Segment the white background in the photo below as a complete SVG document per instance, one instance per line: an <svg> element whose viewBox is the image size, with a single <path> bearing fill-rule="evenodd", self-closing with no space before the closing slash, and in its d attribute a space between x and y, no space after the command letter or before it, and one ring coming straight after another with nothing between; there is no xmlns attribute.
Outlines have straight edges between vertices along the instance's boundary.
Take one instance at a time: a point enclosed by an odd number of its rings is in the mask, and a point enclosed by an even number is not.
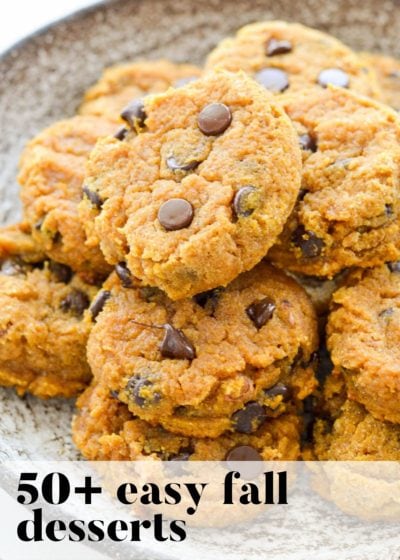
<svg viewBox="0 0 400 560"><path fill-rule="evenodd" d="M39 28L78 9L94 4L97 0L0 0L0 52L5 50L14 43Z"/></svg>

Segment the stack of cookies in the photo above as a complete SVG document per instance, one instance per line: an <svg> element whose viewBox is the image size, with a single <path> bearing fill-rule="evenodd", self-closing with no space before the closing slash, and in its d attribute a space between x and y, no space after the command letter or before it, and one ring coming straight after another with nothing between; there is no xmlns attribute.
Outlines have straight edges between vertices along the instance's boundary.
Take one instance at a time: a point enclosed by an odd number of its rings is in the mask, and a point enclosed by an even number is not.
<svg viewBox="0 0 400 560"><path fill-rule="evenodd" d="M85 95L76 117L52 125L29 143L21 158L20 178L24 222L0 231L0 383L42 397L80 395L72 427L74 442L88 459L235 460L360 459L400 459L400 118L392 107L400 107L400 63L382 56L357 54L331 36L299 25L275 21L248 25L220 43L209 56L203 69L161 61L138 62L110 68Z"/></svg>

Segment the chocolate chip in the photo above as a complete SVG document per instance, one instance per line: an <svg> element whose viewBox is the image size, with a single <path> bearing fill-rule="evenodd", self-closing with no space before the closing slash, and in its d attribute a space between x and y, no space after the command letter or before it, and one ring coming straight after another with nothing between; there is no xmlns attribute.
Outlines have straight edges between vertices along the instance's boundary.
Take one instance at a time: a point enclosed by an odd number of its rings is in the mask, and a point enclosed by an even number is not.
<svg viewBox="0 0 400 560"><path fill-rule="evenodd" d="M190 161L183 163L178 162L176 158L173 156L171 156L166 159L166 163L169 168L173 171L190 171L196 168L199 164L199 162L195 160Z"/></svg>
<svg viewBox="0 0 400 560"><path fill-rule="evenodd" d="M163 357L174 359L182 359L193 360L196 356L196 352L194 347L181 330L175 328L171 325L167 323L163 327L165 331L165 335L160 347L160 350Z"/></svg>
<svg viewBox="0 0 400 560"><path fill-rule="evenodd" d="M115 267L115 269L116 273L120 280L123 287L126 288L132 288L133 284L133 282L132 275L125 262L119 262Z"/></svg>
<svg viewBox="0 0 400 560"><path fill-rule="evenodd" d="M384 310L379 313L379 317L386 318L387 318L393 315L394 314L394 310L393 308L389 308Z"/></svg>
<svg viewBox="0 0 400 560"><path fill-rule="evenodd" d="M74 289L61 301L60 306L61 310L65 312L71 312L80 317L89 306L90 302L89 298L86 293L85 293L80 290Z"/></svg>
<svg viewBox="0 0 400 560"><path fill-rule="evenodd" d="M273 56L288 53L292 51L292 43L287 40L278 40L273 38L268 41L266 48L266 55L270 57Z"/></svg>
<svg viewBox="0 0 400 560"><path fill-rule="evenodd" d="M194 76L187 76L189 77L184 77L176 80L173 84L173 87L178 89L196 81L197 81L198 77Z"/></svg>
<svg viewBox="0 0 400 560"><path fill-rule="evenodd" d="M49 267L51 272L56 278L60 282L67 284L69 283L73 275L72 269L68 266L64 264L58 263L50 260Z"/></svg>
<svg viewBox="0 0 400 560"><path fill-rule="evenodd" d="M245 186L238 190L235 195L233 201L233 209L235 214L237 218L243 217L247 217L251 215L255 210L254 195L258 190L253 186Z"/></svg>
<svg viewBox="0 0 400 560"><path fill-rule="evenodd" d="M258 403L256 401L247 403L243 409L239 410L232 415L232 424L235 430L240 433L250 434L257 430L266 418L265 410L263 406Z"/></svg>
<svg viewBox="0 0 400 560"><path fill-rule="evenodd" d="M299 141L300 147L302 150L306 150L310 151L314 153L317 151L317 145L315 140L310 134L306 133L299 136Z"/></svg>
<svg viewBox="0 0 400 560"><path fill-rule="evenodd" d="M17 258L13 259L8 259L4 260L1 264L1 268L0 269L1 273L7 276L15 276L26 273L29 267L21 260Z"/></svg>
<svg viewBox="0 0 400 560"><path fill-rule="evenodd" d="M225 460L234 462L239 461L261 461L263 460L261 456L255 448L251 446L245 445L237 446L231 449L227 454Z"/></svg>
<svg viewBox="0 0 400 560"><path fill-rule="evenodd" d="M194 296L194 299L197 304L204 309L206 308L210 308L212 313L214 313L218 304L219 298L223 290L222 286L214 289L204 292L198 294Z"/></svg>
<svg viewBox="0 0 400 560"><path fill-rule="evenodd" d="M297 199L298 201L302 201L305 197L306 195L309 191L307 189L301 188L298 195Z"/></svg>
<svg viewBox="0 0 400 560"><path fill-rule="evenodd" d="M309 258L318 257L321 253L323 249L324 245L324 241L311 232L305 230L304 226L299 225L292 235L292 240L295 245L301 249L302 253L305 258Z"/></svg>
<svg viewBox="0 0 400 560"><path fill-rule="evenodd" d="M388 217L392 217L394 213L393 206L392 204L385 204L385 215Z"/></svg>
<svg viewBox="0 0 400 560"><path fill-rule="evenodd" d="M265 68L257 73L254 77L256 81L266 88L268 90L275 93L280 93L286 90L289 86L289 81L287 73L280 69L276 68Z"/></svg>
<svg viewBox="0 0 400 560"><path fill-rule="evenodd" d="M92 304L90 308L91 315L93 320L97 320L96 319L99 314L103 309L107 301L111 296L111 292L107 290L104 290L99 292Z"/></svg>
<svg viewBox="0 0 400 560"><path fill-rule="evenodd" d="M348 74L342 70L338 68L327 68L329 69L322 70L319 75L317 80L319 85L325 88L329 85L345 88L349 87L350 82Z"/></svg>
<svg viewBox="0 0 400 560"><path fill-rule="evenodd" d="M158 220L165 229L169 231L174 231L188 227L192 222L194 215L194 211L192 205L187 200L179 198L172 198L161 205L158 212Z"/></svg>
<svg viewBox="0 0 400 560"><path fill-rule="evenodd" d="M275 303L268 297L266 297L260 300L254 302L246 308L246 312L248 316L258 329L262 328L272 317L276 307Z"/></svg>
<svg viewBox="0 0 400 560"><path fill-rule="evenodd" d="M318 355L318 359L317 363L316 374L317 378L320 383L324 383L325 379L332 373L334 366L330 354L329 350L327 348L325 340L323 340L317 353Z"/></svg>
<svg viewBox="0 0 400 560"><path fill-rule="evenodd" d="M103 202L97 192L92 191L85 185L82 190L83 190L83 194L86 196L93 206L97 208L97 209L101 209Z"/></svg>
<svg viewBox="0 0 400 560"><path fill-rule="evenodd" d="M219 103L211 103L202 109L198 117L198 125L200 129L205 135L210 136L218 135L224 132L229 126L232 120L232 114L229 108L225 104Z"/></svg>
<svg viewBox="0 0 400 560"><path fill-rule="evenodd" d="M40 231L44 222L44 217L41 218L41 219L37 221L34 225L34 229L37 231Z"/></svg>
<svg viewBox="0 0 400 560"><path fill-rule="evenodd" d="M110 396L115 399L119 400L119 392L116 390L110 390Z"/></svg>
<svg viewBox="0 0 400 560"><path fill-rule="evenodd" d="M153 385L152 381L136 376L132 376L129 380L127 384L126 389L129 398L134 400L134 401L138 406L143 407L147 405L155 404L160 401L161 397L160 393L149 390L148 389L154 386Z"/></svg>
<svg viewBox="0 0 400 560"><path fill-rule="evenodd" d="M387 265L390 271L394 273L399 273L400 271L400 261L391 261L393 262L388 262Z"/></svg>
<svg viewBox="0 0 400 560"><path fill-rule="evenodd" d="M289 397L290 393L290 390L288 386L283 384L284 383L278 383L264 391L265 395L272 398L278 396L282 396L284 400Z"/></svg>
<svg viewBox="0 0 400 560"><path fill-rule="evenodd" d="M126 106L121 113L121 118L128 124L131 129L137 130L144 127L145 121L147 117L144 107L143 99L135 99Z"/></svg>
<svg viewBox="0 0 400 560"><path fill-rule="evenodd" d="M126 137L129 131L125 126L121 126L114 135L114 139L115 138L118 140L123 141Z"/></svg>

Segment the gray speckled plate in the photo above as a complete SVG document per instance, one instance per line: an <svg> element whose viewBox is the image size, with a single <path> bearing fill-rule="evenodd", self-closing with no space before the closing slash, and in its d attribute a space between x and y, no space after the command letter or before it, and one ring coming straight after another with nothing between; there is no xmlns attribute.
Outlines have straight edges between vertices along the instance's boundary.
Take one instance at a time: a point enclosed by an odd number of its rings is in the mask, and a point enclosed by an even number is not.
<svg viewBox="0 0 400 560"><path fill-rule="evenodd" d="M0 60L0 222L8 224L19 217L18 188L15 180L19 155L26 140L53 120L72 115L84 90L97 79L102 68L113 63L140 58L168 57L175 61L188 61L200 64L207 53L220 39L245 23L262 19L280 19L295 20L333 33L356 49L374 50L400 55L398 32L400 28L400 0L335 0L300 0L180 0L118 0L99 4L55 24L32 36L5 53ZM71 442L69 426L73 403L57 400L42 402L31 397L18 399L12 391L0 388L0 459L76 459L77 455Z"/></svg>

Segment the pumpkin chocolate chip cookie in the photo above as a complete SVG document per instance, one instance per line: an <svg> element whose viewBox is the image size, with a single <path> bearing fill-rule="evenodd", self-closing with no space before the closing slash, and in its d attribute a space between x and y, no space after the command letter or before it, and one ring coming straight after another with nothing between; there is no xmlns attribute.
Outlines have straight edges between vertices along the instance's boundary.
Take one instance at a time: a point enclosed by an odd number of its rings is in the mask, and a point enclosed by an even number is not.
<svg viewBox="0 0 400 560"><path fill-rule="evenodd" d="M167 93L147 97L123 114L133 131L122 140L107 138L99 141L90 158L85 186L89 194L80 204L90 239L96 237L108 262L115 264L124 260L131 273L145 283L162 289L174 300L226 285L242 272L253 267L275 241L292 209L299 190L301 158L297 137L290 121L278 104L264 89L243 74L219 72Z"/></svg>
<svg viewBox="0 0 400 560"><path fill-rule="evenodd" d="M197 460L203 461L276 460L297 460L300 453L300 444L301 418L295 414L284 414L265 423L253 433L226 433L211 440L206 434L201 438L181 436L167 432L161 426L154 426L134 416L125 404L120 402L110 391L107 386L94 382L77 400L78 412L73 421L72 429L74 442L88 460L144 460L148 459L176 461Z"/></svg>
<svg viewBox="0 0 400 560"><path fill-rule="evenodd" d="M28 243L25 239L21 244L21 252L17 250L16 244L9 243L5 240L15 239L15 228L11 228L11 232L6 230L0 231L0 385L15 387L19 395L28 392L43 398L58 396L70 397L84 389L92 376L86 360L86 344L91 322L82 320L92 298L96 292L96 288L89 286L77 277L68 266L51 261L37 261L37 252L27 249Z"/></svg>
<svg viewBox="0 0 400 560"><path fill-rule="evenodd" d="M285 100L284 106L296 126L303 149L302 188L294 211L289 219L279 240L268 256L276 265L293 272L331 278L338 273L351 266L372 267L399 258L400 210L400 186L398 170L400 165L400 119L395 111L377 102L340 88L329 87L324 90L303 92Z"/></svg>
<svg viewBox="0 0 400 560"><path fill-rule="evenodd" d="M91 281L107 274L109 268L97 246L89 246L83 227L78 216L78 205L82 197L82 185L87 157L99 137L109 135L115 131L115 124L101 118L90 116L79 116L61 122L57 122L42 132L28 144L21 159L19 179L21 186L21 197L24 208L24 218L31 227L33 239L39 248L50 258L67 265L82 274L84 278Z"/></svg>
<svg viewBox="0 0 400 560"><path fill-rule="evenodd" d="M389 56L367 53L361 53L362 60L366 61L367 64L374 69L381 86L381 100L395 109L400 111L400 61Z"/></svg>
<svg viewBox="0 0 400 560"><path fill-rule="evenodd" d="M153 424L160 424L171 432L198 437L216 437L225 431L252 433L263 423L285 412L300 409L302 400L315 389L314 355L317 345L317 330L314 310L303 288L269 265L263 263L251 271L242 275L225 289L220 288L175 303L159 290L127 284L126 268L120 266L104 287L109 297L93 328L88 344L88 359L97 382L104 384L127 405L133 414Z"/></svg>
<svg viewBox="0 0 400 560"><path fill-rule="evenodd" d="M113 66L106 69L98 82L87 91L78 112L83 115L96 115L116 122L120 121L120 112L133 100L144 96L148 94L164 92L170 87L179 87L197 79L202 72L198 67L187 64L175 64L166 60L159 60L155 61L143 61Z"/></svg>
<svg viewBox="0 0 400 560"><path fill-rule="evenodd" d="M206 65L206 70L223 69L235 72L243 70L274 94L291 93L312 87L324 88L329 84L351 89L364 95L379 98L380 92L374 73L356 54L334 37L299 24L288 23L281 21L252 23L240 29L233 38L225 38L209 55Z"/></svg>
<svg viewBox="0 0 400 560"><path fill-rule="evenodd" d="M363 404L371 414L379 420L385 420L400 424L400 263L388 263L388 265L374 269L354 272L347 280L344 286L334 294L332 312L329 318L327 329L327 342L335 368L333 375L339 378L343 376L349 397Z"/></svg>

